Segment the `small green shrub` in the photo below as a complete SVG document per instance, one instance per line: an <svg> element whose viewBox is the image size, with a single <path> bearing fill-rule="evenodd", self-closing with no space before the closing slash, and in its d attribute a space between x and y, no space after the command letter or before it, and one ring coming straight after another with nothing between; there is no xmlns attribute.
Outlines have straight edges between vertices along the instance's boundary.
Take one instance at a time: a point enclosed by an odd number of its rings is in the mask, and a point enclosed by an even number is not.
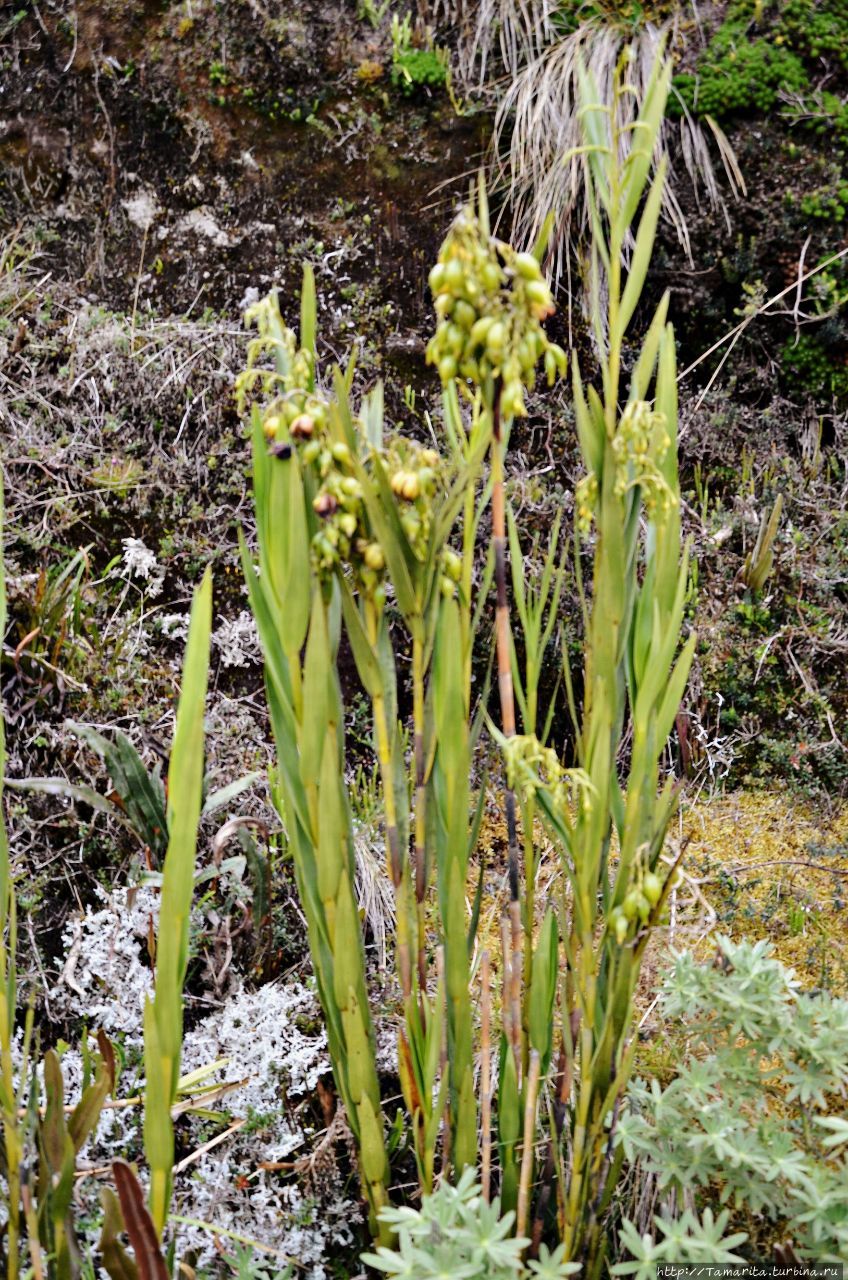
<svg viewBox="0 0 848 1280"><path fill-rule="evenodd" d="M673 1192L680 1204L699 1189L720 1187L721 1200L786 1227L803 1256L818 1261L840 1261L848 1251L848 1200L845 1196L848 1162L839 1150L848 1133L846 1120L831 1113L842 1106L848 1077L848 1002L823 994L801 994L794 974L773 957L770 943L735 943L722 936L716 962L698 965L690 954L679 954L664 987L663 1006L672 1028L684 1030L687 1048L678 1060L678 1075L667 1088L636 1079L629 1088L629 1108L621 1118L616 1139L630 1160L638 1159L658 1179L661 1190Z"/></svg>
<svg viewBox="0 0 848 1280"><path fill-rule="evenodd" d="M530 1240L512 1235L514 1214L511 1210L501 1217L499 1199L487 1205L470 1169L466 1171L455 1188L443 1181L433 1194L423 1198L421 1208L385 1209L381 1216L396 1233L396 1249L380 1248L376 1253L363 1255L363 1261L385 1274L409 1280L432 1280L436 1276L460 1277L464 1280L509 1280L534 1277L538 1280L559 1280L580 1270L580 1263L565 1261L563 1245L551 1252L542 1244L538 1258L523 1259ZM732 1250L746 1239L744 1232L725 1236L730 1214L725 1210L716 1217L708 1208L701 1218L688 1210L675 1220L659 1217L654 1220L663 1237L657 1242L648 1234L641 1235L631 1222L625 1221L620 1237L620 1250L631 1258L612 1266L613 1275L633 1275L636 1280L653 1280L658 1263L718 1264L730 1265L744 1260Z"/></svg>
<svg viewBox="0 0 848 1280"><path fill-rule="evenodd" d="M513 1234L515 1213L510 1211L501 1216L499 1198L487 1204L471 1169L467 1169L455 1187L444 1181L432 1195L424 1197L421 1208L385 1208L380 1215L391 1227L396 1236L396 1249L381 1248L374 1254L363 1254L363 1261L387 1275L417 1280L438 1276L461 1277L465 1280L508 1280L528 1273L547 1280L558 1280L580 1269L578 1264L563 1261L561 1246L551 1254L544 1250L541 1261L531 1261L526 1269L521 1258L530 1240Z"/></svg>

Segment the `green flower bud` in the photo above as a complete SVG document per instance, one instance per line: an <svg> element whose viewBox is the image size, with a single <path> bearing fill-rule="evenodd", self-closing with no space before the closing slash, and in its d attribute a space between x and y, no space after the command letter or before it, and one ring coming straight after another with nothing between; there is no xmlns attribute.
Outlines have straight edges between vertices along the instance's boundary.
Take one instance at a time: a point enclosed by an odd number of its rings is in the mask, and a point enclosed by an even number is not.
<svg viewBox="0 0 848 1280"><path fill-rule="evenodd" d="M535 343L532 344L524 337L518 345L517 355L520 368L526 372L532 370L536 362Z"/></svg>
<svg viewBox="0 0 848 1280"><path fill-rule="evenodd" d="M505 385L502 395L501 404L502 411L506 417L515 417L526 416L522 387L518 380L512 380Z"/></svg>
<svg viewBox="0 0 848 1280"><path fill-rule="evenodd" d="M447 349L448 353L458 359L462 354L465 344L465 336L462 329L456 324L452 322L446 328L444 335L444 342Z"/></svg>
<svg viewBox="0 0 848 1280"><path fill-rule="evenodd" d="M473 306L465 300L461 300L456 303L453 315L455 321L463 330L469 330L475 322L476 316L476 312Z"/></svg>
<svg viewBox="0 0 848 1280"><path fill-rule="evenodd" d="M540 319L552 313L554 309L553 299L549 287L541 280L535 280L527 283L525 292L536 317Z"/></svg>
<svg viewBox="0 0 848 1280"><path fill-rule="evenodd" d="M527 281L537 281L542 279L541 267L535 256L531 253L524 252L516 255L513 261L513 265L516 271Z"/></svg>
<svg viewBox="0 0 848 1280"><path fill-rule="evenodd" d="M429 286L434 296L440 293L444 289L446 278L446 270L443 263L437 263L431 270L428 277Z"/></svg>
<svg viewBox="0 0 848 1280"><path fill-rule="evenodd" d="M368 568L376 572L381 571L385 565L385 557L381 546L377 543L371 543L366 547L363 558Z"/></svg>
<svg viewBox="0 0 848 1280"><path fill-rule="evenodd" d="M461 290L464 283L465 275L462 263L457 259L454 258L445 265L445 287L455 294Z"/></svg>
<svg viewBox="0 0 848 1280"><path fill-rule="evenodd" d="M446 548L443 553L443 565L446 575L455 582L459 582L462 572L462 559L456 552L449 548Z"/></svg>
<svg viewBox="0 0 848 1280"><path fill-rule="evenodd" d="M308 402L306 411L312 417L316 427L321 428L326 424L327 414L324 404L319 401L312 400Z"/></svg>
<svg viewBox="0 0 848 1280"><path fill-rule="evenodd" d="M502 322L496 320L488 330L485 344L491 359L496 360L503 351L506 339L506 329Z"/></svg>
<svg viewBox="0 0 848 1280"><path fill-rule="evenodd" d="M627 920L631 921L635 919L639 912L639 907L641 895L637 889L630 889L624 900L622 908L623 913Z"/></svg>
<svg viewBox="0 0 848 1280"><path fill-rule="evenodd" d="M475 322L470 331L469 338L469 346L485 346L488 334L495 322L495 317L488 315L480 318Z"/></svg>
<svg viewBox="0 0 848 1280"><path fill-rule="evenodd" d="M495 263L490 260L482 267L480 274L481 281L487 293L491 294L500 289L503 283L503 273L500 267Z"/></svg>
<svg viewBox="0 0 848 1280"><path fill-rule="evenodd" d="M662 893L662 883L659 877L653 872L650 872L645 875L643 883L643 892L651 906L656 905L660 898Z"/></svg>
<svg viewBox="0 0 848 1280"><path fill-rule="evenodd" d="M447 384L456 376L457 370L457 361L453 355L446 355L439 360L438 365L438 374L443 384Z"/></svg>
<svg viewBox="0 0 848 1280"><path fill-rule="evenodd" d="M420 483L418 475L413 472L408 472L406 476L401 492L403 498L408 501L413 501L418 498L420 490Z"/></svg>

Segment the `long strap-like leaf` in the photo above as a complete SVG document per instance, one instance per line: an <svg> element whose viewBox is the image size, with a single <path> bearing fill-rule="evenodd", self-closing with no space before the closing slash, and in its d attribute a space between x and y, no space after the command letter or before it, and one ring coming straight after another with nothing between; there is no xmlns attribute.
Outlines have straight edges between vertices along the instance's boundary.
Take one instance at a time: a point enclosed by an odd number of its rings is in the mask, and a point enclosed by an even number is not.
<svg viewBox="0 0 848 1280"><path fill-rule="evenodd" d="M182 991L187 966L190 914L193 894L198 825L201 811L204 767L204 711L207 688L212 606L212 581L208 570L194 597L168 781L168 847L164 863L160 914L157 941L155 995L145 1012L145 1064L147 1087L144 1121L144 1143L151 1171L150 1203L156 1230L160 1238L166 1223L170 1197L174 1139L170 1108L176 1095L182 1042Z"/></svg>

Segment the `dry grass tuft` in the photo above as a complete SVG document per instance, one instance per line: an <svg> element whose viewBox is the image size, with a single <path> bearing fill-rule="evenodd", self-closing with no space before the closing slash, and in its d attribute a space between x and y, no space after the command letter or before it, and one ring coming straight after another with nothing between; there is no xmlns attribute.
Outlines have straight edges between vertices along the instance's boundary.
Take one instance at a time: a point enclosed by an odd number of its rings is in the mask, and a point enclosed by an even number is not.
<svg viewBox="0 0 848 1280"><path fill-rule="evenodd" d="M581 237L588 217L583 203L578 108L577 72L581 63L588 69L599 89L602 102L611 100L613 76L621 56L630 46L630 81L635 91L625 102L630 120L635 119L663 40L673 34L673 24L647 25L631 38L614 26L593 19L543 48L524 64L515 66L497 105L491 156L496 186L506 194L513 223L512 235L522 244L533 243L550 211L554 212L557 229L549 265L556 281L565 269L565 252ZM677 160L679 183L681 167L698 195L714 208L723 208L723 198L712 157L712 148L702 125L685 112L679 122L665 120L657 145L655 163L665 151ZM689 254L689 228L676 194L673 180L666 184L663 213L685 250ZM732 191L742 189L742 178L729 143L715 123L709 127Z"/></svg>
<svg viewBox="0 0 848 1280"><path fill-rule="evenodd" d="M466 88L493 95L497 104L489 161L494 188L506 197L505 207L511 220L510 239L524 247L533 244L551 210L557 222L548 265L555 285L566 271L568 254L578 245L587 222L580 156L574 153L582 141L578 110L577 69L582 62L594 78L602 101L611 101L614 70L628 46L631 52L630 81L635 91L628 101L629 120L635 119L662 42L677 44L682 37L682 11L663 24L648 23L635 33L594 16L564 35L555 20L561 13L560 0L435 0L435 14L453 23L459 32L456 73ZM684 175L699 199L714 209L725 210L720 170L732 195L744 191L744 181L731 145L715 121L696 122L684 108L680 121L665 120L654 160L669 152L672 162L664 199L664 216L689 254L689 227L675 191ZM498 78L497 63L507 74Z"/></svg>

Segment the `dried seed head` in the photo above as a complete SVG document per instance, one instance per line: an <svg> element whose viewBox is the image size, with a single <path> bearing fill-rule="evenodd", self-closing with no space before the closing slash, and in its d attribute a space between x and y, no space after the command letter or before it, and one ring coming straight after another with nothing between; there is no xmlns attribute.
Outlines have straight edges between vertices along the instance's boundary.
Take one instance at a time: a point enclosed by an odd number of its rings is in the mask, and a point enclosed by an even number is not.
<svg viewBox="0 0 848 1280"><path fill-rule="evenodd" d="M313 419L309 414L302 413L297 416L291 424L290 431L292 438L296 440L307 439L311 438L314 432L315 424Z"/></svg>
<svg viewBox="0 0 848 1280"><path fill-rule="evenodd" d="M326 518L334 514L338 506L337 500L330 492L323 491L317 495L313 501L313 508L319 517Z"/></svg>

